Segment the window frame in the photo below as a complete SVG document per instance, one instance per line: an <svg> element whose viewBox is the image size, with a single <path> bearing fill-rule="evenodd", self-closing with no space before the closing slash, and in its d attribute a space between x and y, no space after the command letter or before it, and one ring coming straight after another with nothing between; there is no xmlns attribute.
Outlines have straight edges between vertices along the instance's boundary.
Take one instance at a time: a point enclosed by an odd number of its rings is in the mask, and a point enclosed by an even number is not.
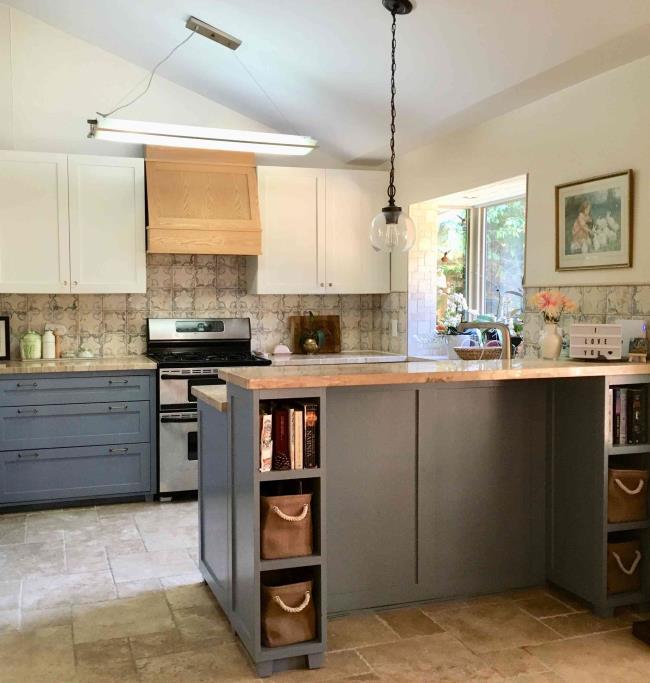
<svg viewBox="0 0 650 683"><path fill-rule="evenodd" d="M481 314L485 314L485 276L486 254L486 225L488 208L520 200L524 202L524 212L526 224L523 247L524 257L524 269L522 275L522 288L525 281L525 263L527 228L527 209L526 205L527 193L492 201L487 203L469 207L468 243L467 292L468 307L472 310L476 310Z"/></svg>

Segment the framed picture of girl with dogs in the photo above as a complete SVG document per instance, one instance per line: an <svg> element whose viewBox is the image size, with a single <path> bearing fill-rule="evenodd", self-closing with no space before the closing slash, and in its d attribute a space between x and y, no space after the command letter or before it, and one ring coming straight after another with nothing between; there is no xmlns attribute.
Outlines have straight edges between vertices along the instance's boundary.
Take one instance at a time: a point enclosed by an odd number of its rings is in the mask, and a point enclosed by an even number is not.
<svg viewBox="0 0 650 683"><path fill-rule="evenodd" d="M572 270L632 267L633 231L633 170L624 171L555 186L556 222L556 271Z"/></svg>

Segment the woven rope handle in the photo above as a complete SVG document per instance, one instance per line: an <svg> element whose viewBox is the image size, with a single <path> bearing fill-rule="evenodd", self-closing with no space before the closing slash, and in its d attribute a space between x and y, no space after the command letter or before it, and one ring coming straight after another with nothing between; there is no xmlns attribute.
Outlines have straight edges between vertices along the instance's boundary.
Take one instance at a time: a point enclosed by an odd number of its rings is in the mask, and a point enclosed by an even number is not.
<svg viewBox="0 0 650 683"><path fill-rule="evenodd" d="M616 478L614 480L621 490L623 490L626 494L631 495L636 495L642 491L644 487L644 480L640 479L638 484L635 489L629 489L620 479Z"/></svg>
<svg viewBox="0 0 650 683"><path fill-rule="evenodd" d="M629 570L625 568L618 553L612 550L612 554L616 561L618 565L620 570L628 576L633 574L636 570L639 563L641 559L641 553L637 550L635 553L635 558Z"/></svg>
<svg viewBox="0 0 650 683"><path fill-rule="evenodd" d="M276 515L285 521L290 522L296 522L303 521L306 517L309 511L309 504L303 505L301 514L296 516L292 516L284 513L277 506L273 506L271 509Z"/></svg>
<svg viewBox="0 0 650 683"><path fill-rule="evenodd" d="M308 605L310 601L311 597L310 592L306 590L305 596L301 604L296 607L290 607L284 603L280 596L276 595L273 596L273 601L277 603L284 612L291 613L299 613L303 611Z"/></svg>

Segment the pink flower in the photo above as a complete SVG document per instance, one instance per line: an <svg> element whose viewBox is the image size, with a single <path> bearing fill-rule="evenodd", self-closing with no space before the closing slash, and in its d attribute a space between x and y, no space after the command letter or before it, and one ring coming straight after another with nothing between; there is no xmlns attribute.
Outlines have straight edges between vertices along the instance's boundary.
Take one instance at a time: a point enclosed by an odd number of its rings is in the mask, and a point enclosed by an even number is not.
<svg viewBox="0 0 650 683"><path fill-rule="evenodd" d="M578 309L574 301L557 290L547 290L536 293L533 297L532 303L539 311L543 313L545 319L548 320L558 321L563 312L572 312Z"/></svg>

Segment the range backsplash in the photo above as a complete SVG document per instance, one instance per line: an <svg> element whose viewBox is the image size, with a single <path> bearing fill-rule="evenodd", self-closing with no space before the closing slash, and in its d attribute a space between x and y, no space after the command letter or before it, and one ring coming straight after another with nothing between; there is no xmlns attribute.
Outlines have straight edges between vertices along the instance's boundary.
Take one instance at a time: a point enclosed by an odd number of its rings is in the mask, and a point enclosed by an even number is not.
<svg viewBox="0 0 650 683"><path fill-rule="evenodd" d="M379 295L250 295L246 293L246 262L244 257L196 255L165 255L149 254L147 260L147 294L74 295L70 294L0 294L0 313L10 316L12 358L19 358L18 344L21 335L29 328L41 332L47 322L63 325L67 331L62 340L62 351L76 351L80 346L100 356L136 355L145 352L145 322L147 317L250 317L254 349L269 352L278 343L289 344L289 316L311 311L315 314L336 314L341 316L343 350L373 349L403 353L406 345L406 293ZM392 318L398 321L398 337L390 335Z"/></svg>
<svg viewBox="0 0 650 683"><path fill-rule="evenodd" d="M558 290L572 299L577 304L577 311L573 314L561 316L560 325L564 334L568 334L572 322L590 322L597 323L612 322L618 319L640 319L650 321L650 285L621 286L547 287L526 287L526 308L524 316L524 335L526 357L538 358L539 337L543 327L542 315L532 306L532 298L535 293L549 289Z"/></svg>

